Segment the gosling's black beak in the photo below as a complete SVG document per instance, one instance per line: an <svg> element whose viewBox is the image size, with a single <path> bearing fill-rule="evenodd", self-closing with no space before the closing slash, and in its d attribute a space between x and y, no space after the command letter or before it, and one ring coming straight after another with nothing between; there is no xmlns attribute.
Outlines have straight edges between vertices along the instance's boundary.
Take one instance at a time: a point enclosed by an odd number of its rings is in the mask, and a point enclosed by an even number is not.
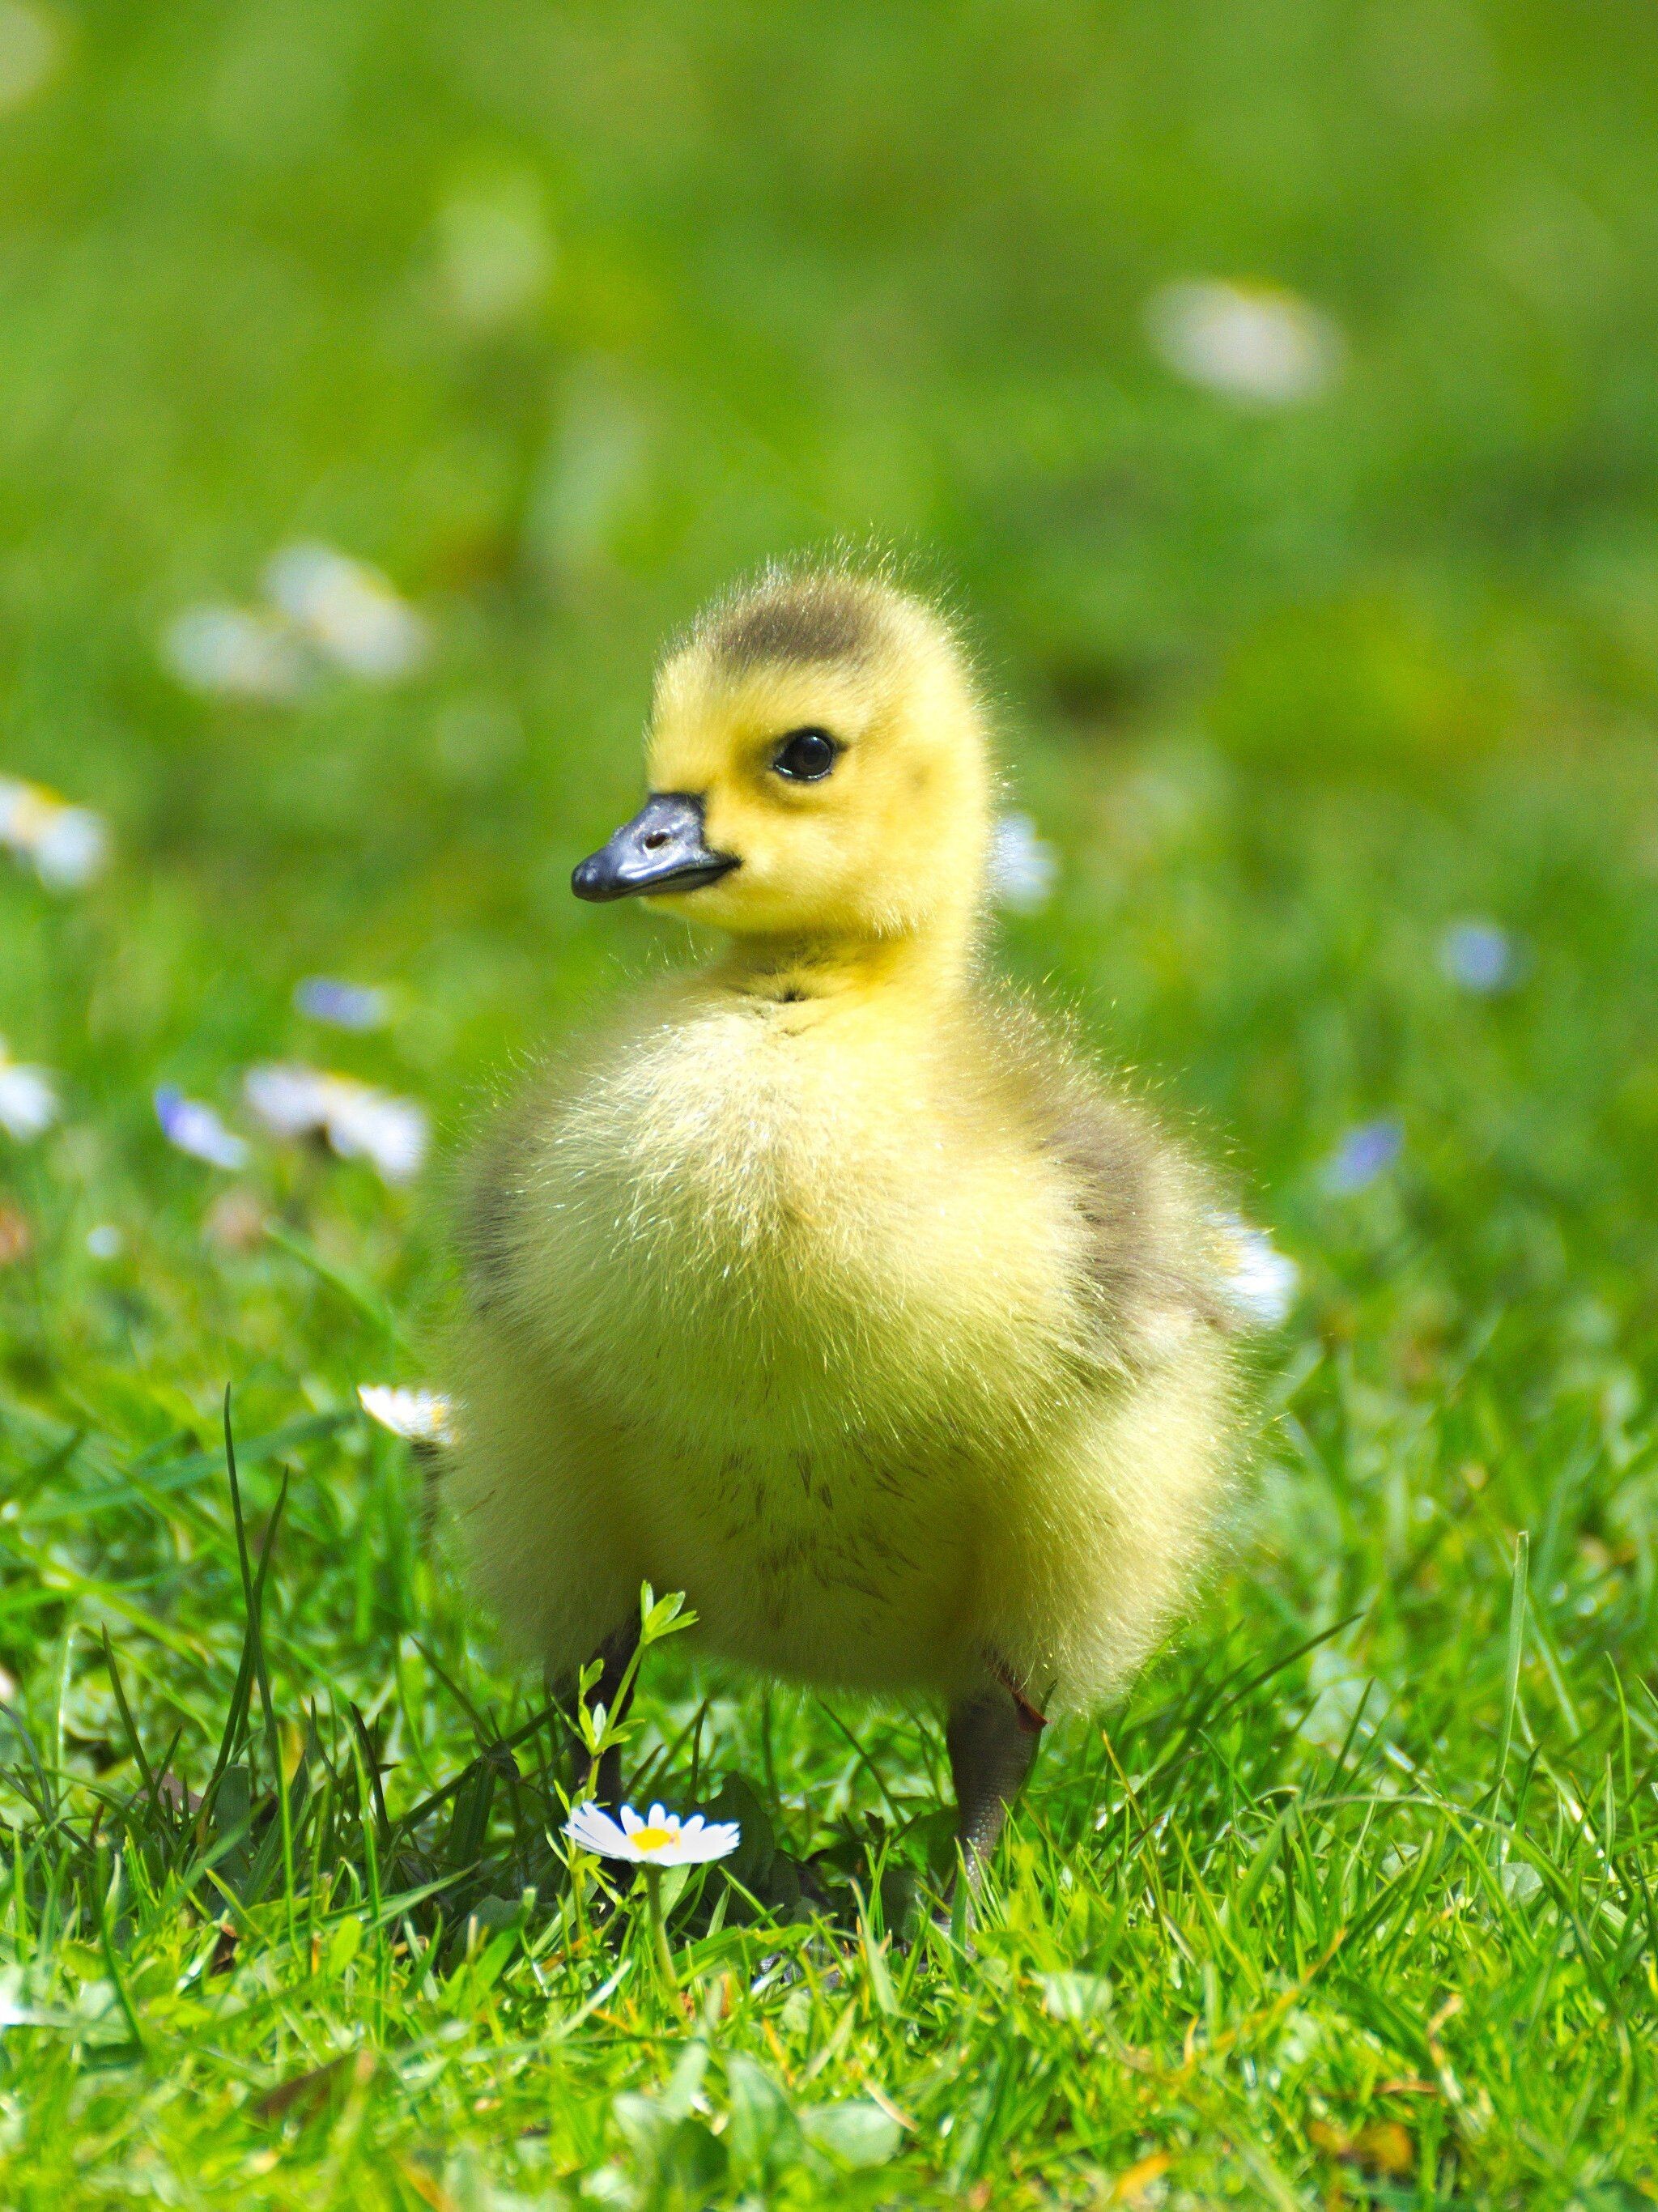
<svg viewBox="0 0 1658 2212"><path fill-rule="evenodd" d="M578 897L592 902L608 901L642 893L689 890L714 881L739 865L737 856L709 851L704 841L703 800L699 795L656 793L633 819L616 830L599 850L581 861L572 874L572 890Z"/></svg>

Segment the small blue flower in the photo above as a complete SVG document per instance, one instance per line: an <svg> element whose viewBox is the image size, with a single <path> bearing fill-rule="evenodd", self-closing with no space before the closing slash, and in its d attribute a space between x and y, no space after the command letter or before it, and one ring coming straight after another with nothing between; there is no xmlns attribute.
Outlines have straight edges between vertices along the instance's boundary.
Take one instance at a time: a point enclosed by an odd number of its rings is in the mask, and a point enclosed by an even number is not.
<svg viewBox="0 0 1658 2212"><path fill-rule="evenodd" d="M1384 1119L1359 1125L1348 1132L1324 1165L1321 1178L1325 1189L1334 1195L1349 1195L1366 1188L1395 1163L1403 1147L1403 1132L1397 1121Z"/></svg>
<svg viewBox="0 0 1658 2212"><path fill-rule="evenodd" d="M1518 963L1516 946L1510 934L1493 921L1469 918L1450 925L1442 937L1439 948L1440 966L1448 979L1469 993L1484 996L1496 995L1509 988L1515 980Z"/></svg>
<svg viewBox="0 0 1658 2212"><path fill-rule="evenodd" d="M295 988L293 1001L298 1010L310 1018L347 1030L367 1031L383 1027L389 1015L387 994L381 989L332 978L318 976L305 978Z"/></svg>
<svg viewBox="0 0 1658 2212"><path fill-rule="evenodd" d="M154 1094L155 1109L164 1135L179 1150L228 1171L244 1167L248 1158L248 1146L228 1128L213 1107L186 1097L173 1085L162 1085Z"/></svg>

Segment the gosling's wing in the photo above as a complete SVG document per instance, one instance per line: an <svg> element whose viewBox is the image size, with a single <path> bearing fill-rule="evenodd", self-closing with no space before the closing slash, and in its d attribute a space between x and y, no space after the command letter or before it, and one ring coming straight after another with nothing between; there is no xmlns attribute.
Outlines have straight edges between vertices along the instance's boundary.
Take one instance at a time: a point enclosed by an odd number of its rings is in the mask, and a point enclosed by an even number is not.
<svg viewBox="0 0 1658 2212"><path fill-rule="evenodd" d="M1157 1360L1197 1328L1230 1334L1242 1319L1227 1289L1220 1229L1227 1216L1198 1164L1139 1103L1114 1091L1089 1066L1070 1042L1021 1006L997 1009L1002 1069L1039 1149L1056 1167L1079 1224L1084 1297L1110 1357L1135 1364Z"/></svg>
<svg viewBox="0 0 1658 2212"><path fill-rule="evenodd" d="M590 1040L564 1043L559 1052L532 1068L483 1116L457 1178L455 1228L468 1304L474 1316L495 1327L525 1321L537 1304L534 1280L538 1234L544 1230L550 1152L598 1055Z"/></svg>
<svg viewBox="0 0 1658 2212"><path fill-rule="evenodd" d="M479 1317L503 1317L511 1303L519 1215L533 1136L531 1098L523 1092L504 1107L498 1108L467 1158L459 1180L457 1231L469 1306Z"/></svg>
<svg viewBox="0 0 1658 2212"><path fill-rule="evenodd" d="M1128 1102L1097 1092L1078 1097L1049 1131L1045 1146L1061 1168L1086 1233L1084 1249L1090 1281L1108 1310L1124 1314L1179 1313L1218 1327L1230 1327L1234 1317L1226 1299L1206 1228L1208 1211L1193 1164L1141 1110Z"/></svg>

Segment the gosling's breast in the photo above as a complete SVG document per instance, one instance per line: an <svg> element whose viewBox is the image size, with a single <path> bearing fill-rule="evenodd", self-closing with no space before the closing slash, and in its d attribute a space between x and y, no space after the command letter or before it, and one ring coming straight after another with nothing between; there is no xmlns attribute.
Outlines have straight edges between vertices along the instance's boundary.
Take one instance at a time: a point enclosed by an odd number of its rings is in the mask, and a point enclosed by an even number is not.
<svg viewBox="0 0 1658 2212"><path fill-rule="evenodd" d="M949 1089L929 1042L802 1016L794 1008L738 1004L664 1025L596 1073L544 1133L525 1182L518 1246L519 1271L542 1336L623 1417L660 1422L709 1451L812 1452L849 1436L890 1440L1029 1423L1073 1352L1074 1220L1049 1172Z"/></svg>

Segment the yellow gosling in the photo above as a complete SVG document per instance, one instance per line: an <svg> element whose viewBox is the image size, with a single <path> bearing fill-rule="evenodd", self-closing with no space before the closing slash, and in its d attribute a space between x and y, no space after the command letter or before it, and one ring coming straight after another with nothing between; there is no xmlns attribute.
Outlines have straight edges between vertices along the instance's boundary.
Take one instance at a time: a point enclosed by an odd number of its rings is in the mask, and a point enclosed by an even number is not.
<svg viewBox="0 0 1658 2212"><path fill-rule="evenodd" d="M1120 1692L1164 1630L1206 1553L1235 1457L1235 1387L1211 1193L1188 1158L980 963L993 775L984 710L960 646L935 611L878 582L834 573L777 575L713 609L665 659L655 689L647 805L574 875L581 897L633 896L729 937L713 965L644 988L598 1033L530 1085L474 1162L465 1218L471 1292L457 1377L467 1413L452 1488L480 1583L512 1630L557 1678L602 1654L610 1689L632 1649L641 1581L688 1592L708 1650L768 1674L849 1691L930 1692L943 1701L966 1851L979 1863L1027 1771L1045 1711L1094 1706Z"/></svg>

